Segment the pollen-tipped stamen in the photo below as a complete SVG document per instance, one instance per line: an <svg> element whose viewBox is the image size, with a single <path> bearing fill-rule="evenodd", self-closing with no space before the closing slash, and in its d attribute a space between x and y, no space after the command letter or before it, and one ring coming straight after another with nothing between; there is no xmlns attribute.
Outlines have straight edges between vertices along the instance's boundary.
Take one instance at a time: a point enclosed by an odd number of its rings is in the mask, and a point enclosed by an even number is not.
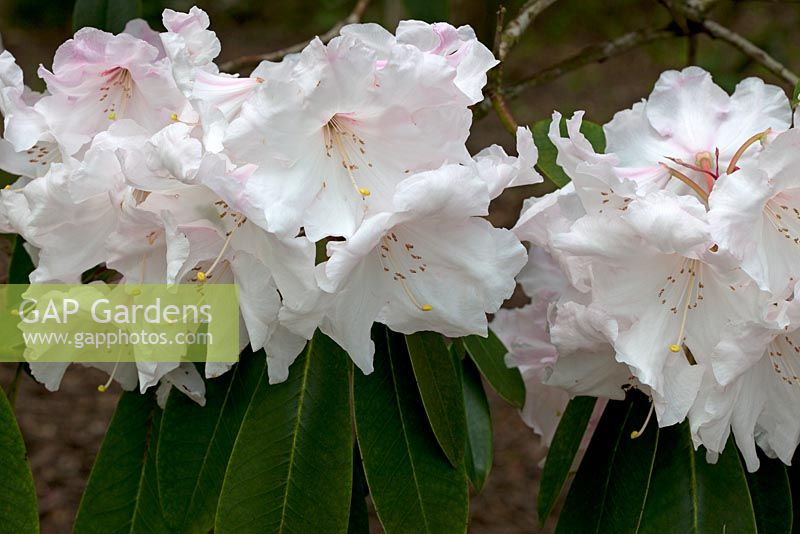
<svg viewBox="0 0 800 534"><path fill-rule="evenodd" d="M201 270L196 273L196 277L198 281L203 282L207 280L211 275L213 271L218 265L222 259L231 241L234 229L233 229L228 232L227 237L220 252L206 272Z"/></svg>
<svg viewBox="0 0 800 534"><path fill-rule="evenodd" d="M771 131L771 127L752 136L738 149L732 158L726 170L726 174L730 174L737 169L737 163L747 149L756 142L763 142Z"/></svg>
<svg viewBox="0 0 800 534"><path fill-rule="evenodd" d="M106 383L97 386L98 392L103 393L107 391L111 384L114 378L118 368L120 362L119 358L115 363L115 364Z"/></svg>
<svg viewBox="0 0 800 534"><path fill-rule="evenodd" d="M636 439L641 436L644 432L652 416L654 409L654 405L651 397L650 407L648 413L644 422L639 430L635 430L631 432L630 437L632 439Z"/></svg>

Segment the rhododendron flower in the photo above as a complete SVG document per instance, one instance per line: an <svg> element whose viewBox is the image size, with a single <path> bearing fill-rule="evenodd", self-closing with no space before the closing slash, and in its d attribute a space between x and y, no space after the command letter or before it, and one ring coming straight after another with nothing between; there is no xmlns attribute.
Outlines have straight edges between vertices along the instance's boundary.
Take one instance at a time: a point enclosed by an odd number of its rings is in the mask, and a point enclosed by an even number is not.
<svg viewBox="0 0 800 534"><path fill-rule="evenodd" d="M710 193L718 177L726 171L751 160L758 151L758 142L789 128L792 120L791 106L783 90L755 78L749 78L740 82L731 96L713 82L709 73L697 67L688 67L680 71L667 71L661 75L651 95L628 110L618 112L611 122L603 126L606 140L606 154L596 154L579 130L582 113L576 114L568 124L569 137L562 138L557 126L561 116L556 112L550 138L559 149L558 162L577 183L595 183L596 192L587 190L587 194L595 194L601 204L611 188L619 195L626 196L618 187L630 180L634 189L644 193L667 186L680 193L690 193L688 186Z"/></svg>
<svg viewBox="0 0 800 534"><path fill-rule="evenodd" d="M321 330L344 347L362 371L371 373L374 346L370 338L370 328L376 320L403 334L429 329L453 337L473 334L486 335L486 314L495 312L514 289L514 276L525 263L526 251L510 231L494 228L480 216L487 214L490 199L486 183L475 176L469 166L447 165L439 169L415 175L402 182L394 196L394 211L378 213L364 220L354 235L345 241L328 242L328 261L317 266L317 279L323 291L313 304L315 312L293 317L295 329L309 335L318 324Z"/></svg>
<svg viewBox="0 0 800 534"><path fill-rule="evenodd" d="M471 115L465 102L454 98L455 71L442 56L424 53L413 47L393 47L389 59L381 59L375 51L356 38L344 34L325 45L316 39L283 71L285 78L266 78L242 106L240 116L231 122L223 142L227 153L235 164L256 164L257 168L243 185L245 195L264 211L267 230L293 236L301 225L310 239L316 241L327 236L352 237L366 214L390 209L396 185L413 173L437 168L445 162L468 162L469 158L464 145L469 129Z"/></svg>
<svg viewBox="0 0 800 534"><path fill-rule="evenodd" d="M797 175L800 164L800 132L793 129L780 135L753 161L732 172L721 177L709 198L709 217L717 243L741 259L741 267L764 289L776 294L784 292L800 279L800 180Z"/></svg>
<svg viewBox="0 0 800 534"><path fill-rule="evenodd" d="M69 154L75 153L95 135L105 130L116 120L131 119L150 132L154 132L169 124L187 103L172 77L169 61L159 49L146 41L125 33L115 35L91 28L85 28L78 31L73 38L62 45L55 54L52 71L40 66L39 75L44 79L50 94L39 101L36 106L44 116Z"/></svg>

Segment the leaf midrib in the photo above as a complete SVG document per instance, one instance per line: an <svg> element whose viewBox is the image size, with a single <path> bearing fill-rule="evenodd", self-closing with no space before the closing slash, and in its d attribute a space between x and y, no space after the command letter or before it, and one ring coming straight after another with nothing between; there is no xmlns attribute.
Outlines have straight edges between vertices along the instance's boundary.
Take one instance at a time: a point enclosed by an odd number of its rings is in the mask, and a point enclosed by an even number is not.
<svg viewBox="0 0 800 534"><path fill-rule="evenodd" d="M423 504L420 486L416 471L412 454L411 445L408 438L408 434L402 408L400 404L400 392L398 386L398 380L396 374L395 367L392 355L390 354L389 361L390 370L392 377L392 383L395 395L395 403L397 408L402 430L404 440L408 456L416 491L415 495L417 499L422 518L424 523L426 532L431 532L428 519ZM387 340L387 346L392 353L391 346L391 342L388 331L386 332Z"/></svg>
<svg viewBox="0 0 800 534"><path fill-rule="evenodd" d="M293 431L292 443L290 451L289 463L284 492L284 497L281 509L281 517L278 532L284 532L286 521L286 514L290 484L294 465L297 440L299 433L299 429L305 398L306 388L314 344L314 338L308 342L306 356L304 361L303 376L300 391L300 396L296 413Z"/></svg>

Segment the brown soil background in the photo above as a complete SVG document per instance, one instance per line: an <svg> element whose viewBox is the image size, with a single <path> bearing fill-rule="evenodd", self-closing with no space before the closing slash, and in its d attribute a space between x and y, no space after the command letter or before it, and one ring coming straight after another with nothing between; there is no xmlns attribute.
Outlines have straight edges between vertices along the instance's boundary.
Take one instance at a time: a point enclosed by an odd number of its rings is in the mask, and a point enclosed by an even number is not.
<svg viewBox="0 0 800 534"><path fill-rule="evenodd" d="M52 394L25 376L22 382L17 403L17 413L27 445L38 492L43 534L69 532L87 478L119 394L117 388L100 395L95 388L107 378L95 370L75 368L68 371L60 391ZM686 65L687 41L677 38L653 44L601 64L591 65L526 92L511 103L511 110L521 125L547 118L555 108L566 114L578 109L586 109L588 118L600 123L648 94L660 71ZM670 17L654 0L562 0L541 15L515 50L505 67L505 79L512 81L550 65L592 43L605 41L636 29L666 25ZM545 452L536 436L522 423L516 411L491 393L496 459L484 492L472 499L470 532L495 534L552 531L553 520L540 530L535 510L540 462ZM277 49L324 31L349 11L350 0L288 0L279 5L251 0L197 1L208 12L224 46L221 60ZM13 52L24 69L27 83L38 89L42 88L34 73L40 62L48 65L57 46L69 36L70 2L42 2L38 0L0 0L0 29L5 47ZM714 18L748 37L797 72L799 68L800 5L794 2L723 2L714 12ZM730 91L744 76L757 75L774 84L779 81L736 51L701 35L696 63L711 71L718 83ZM452 0L450 22L472 25L484 39L492 32L496 0ZM497 225L512 226L524 198L545 191L543 186L509 192L494 202L490 219ZM495 142L513 151L513 141L492 114L474 125L469 147L474 151ZM374 1L365 18L391 28L405 14L401 0ZM162 7L187 10L194 2L144 0L145 15L156 25ZM12 378L14 368L0 364L0 385L6 387ZM7 248L0 246L0 272L6 272ZM505 3L512 14L520 2L515 0Z"/></svg>

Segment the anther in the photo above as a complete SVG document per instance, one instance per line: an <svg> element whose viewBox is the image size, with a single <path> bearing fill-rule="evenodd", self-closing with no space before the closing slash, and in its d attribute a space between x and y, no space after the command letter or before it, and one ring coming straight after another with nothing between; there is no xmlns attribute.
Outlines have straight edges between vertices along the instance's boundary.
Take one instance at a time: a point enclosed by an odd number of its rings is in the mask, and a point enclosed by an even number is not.
<svg viewBox="0 0 800 534"><path fill-rule="evenodd" d="M677 344L673 344L669 346L669 350L674 353L676 353L680 352L680 346Z"/></svg>
<svg viewBox="0 0 800 534"><path fill-rule="evenodd" d="M360 194L364 197L370 196L371 193L369 189L363 187L358 189L359 194Z"/></svg>
<svg viewBox="0 0 800 534"><path fill-rule="evenodd" d="M207 277L206 273L203 271L198 271L196 275L198 281L205 281Z"/></svg>
<svg viewBox="0 0 800 534"><path fill-rule="evenodd" d="M178 121L178 115L176 113L172 113L170 117L171 120L174 121Z"/></svg>
<svg viewBox="0 0 800 534"><path fill-rule="evenodd" d="M424 304L419 308L423 311L430 311L434 308L429 304Z"/></svg>
<svg viewBox="0 0 800 534"><path fill-rule="evenodd" d="M110 111L107 116L109 120L113 121L117 119L117 115L115 111Z"/></svg>

